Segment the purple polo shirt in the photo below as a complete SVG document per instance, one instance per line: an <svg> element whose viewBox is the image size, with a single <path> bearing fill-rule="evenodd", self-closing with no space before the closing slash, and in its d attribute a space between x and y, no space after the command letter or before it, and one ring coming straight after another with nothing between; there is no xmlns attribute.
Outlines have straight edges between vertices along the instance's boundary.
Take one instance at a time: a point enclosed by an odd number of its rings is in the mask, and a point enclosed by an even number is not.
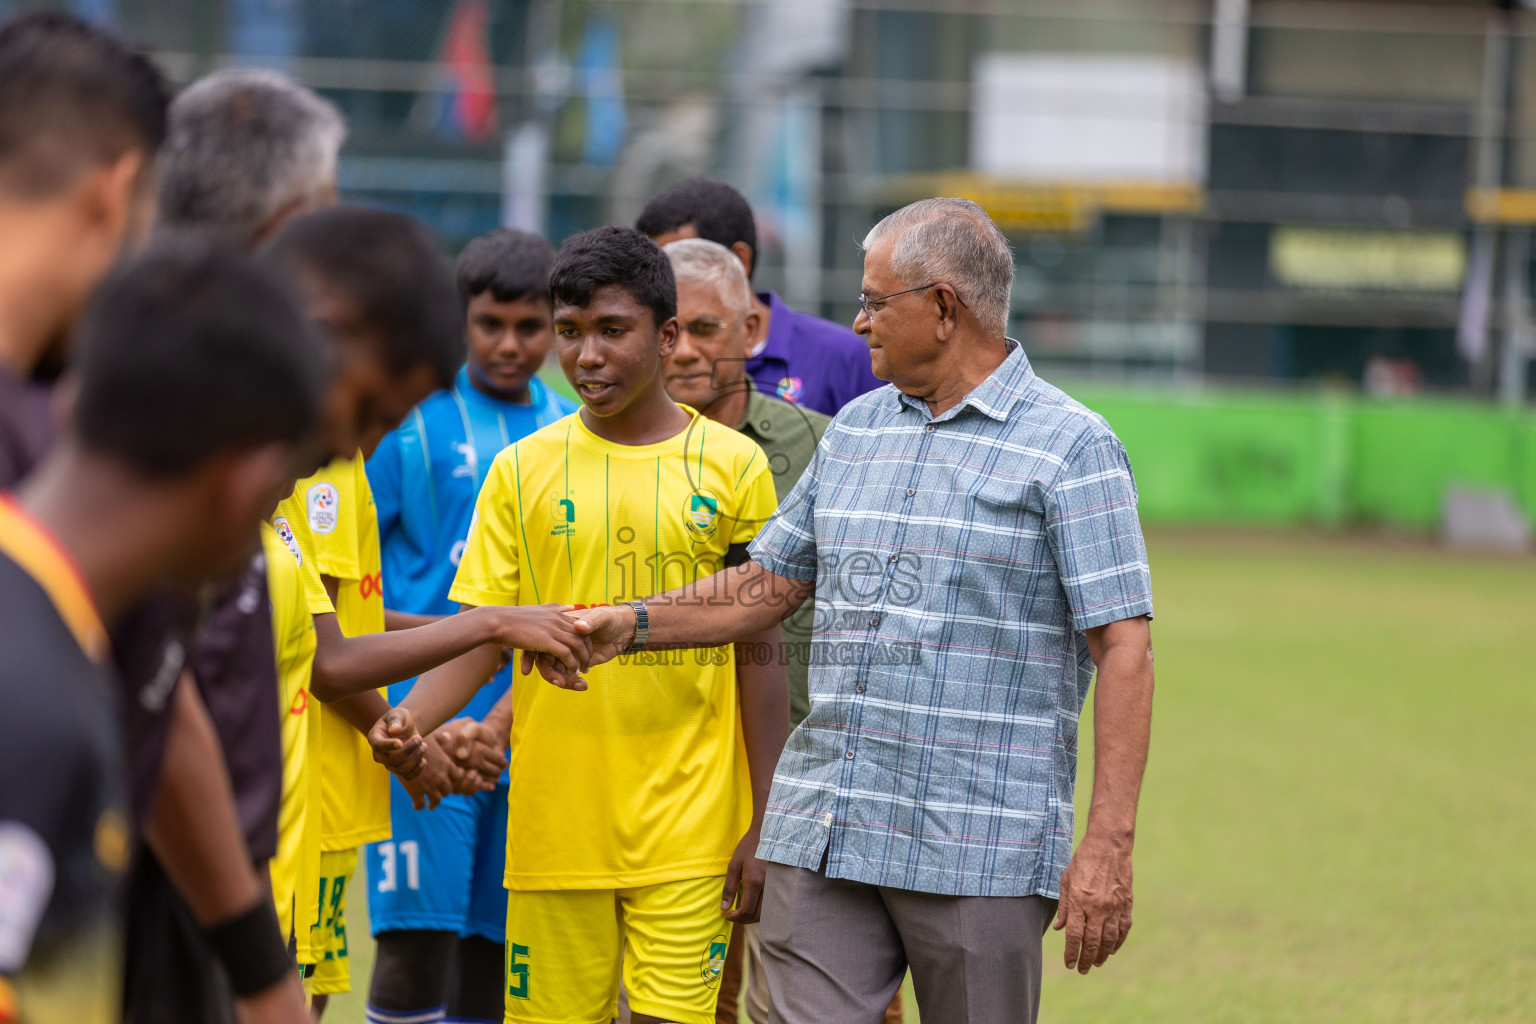
<svg viewBox="0 0 1536 1024"><path fill-rule="evenodd" d="M872 374L869 349L864 340L850 329L827 320L791 309L773 292L761 292L757 296L771 308L768 336L761 352L745 361L747 371L762 392L833 417L850 400L885 384Z"/></svg>

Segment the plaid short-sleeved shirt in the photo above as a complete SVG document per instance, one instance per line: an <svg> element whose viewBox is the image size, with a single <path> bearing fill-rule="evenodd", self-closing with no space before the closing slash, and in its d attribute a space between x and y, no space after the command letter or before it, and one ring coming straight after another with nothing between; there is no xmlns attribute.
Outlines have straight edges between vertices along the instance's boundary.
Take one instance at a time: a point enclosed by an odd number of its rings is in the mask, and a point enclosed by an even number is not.
<svg viewBox="0 0 1536 1024"><path fill-rule="evenodd" d="M1035 375L1022 349L1012 341L1007 359L957 406L934 418L924 403L889 386L855 399L832 421L811 467L750 547L755 562L779 576L816 580L816 618L809 685L813 710L790 737L774 778L758 856L815 870L826 853L828 876L939 894L1054 897L1071 852L1078 721L1094 669L1082 630L1152 612L1150 579L1131 470L1122 445L1102 418Z"/></svg>

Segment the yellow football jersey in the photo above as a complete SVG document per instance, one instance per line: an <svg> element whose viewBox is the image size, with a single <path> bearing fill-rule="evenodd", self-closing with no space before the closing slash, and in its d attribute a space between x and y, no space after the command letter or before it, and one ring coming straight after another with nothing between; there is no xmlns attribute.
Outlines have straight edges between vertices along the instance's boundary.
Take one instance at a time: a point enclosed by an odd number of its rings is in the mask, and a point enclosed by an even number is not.
<svg viewBox="0 0 1536 1024"><path fill-rule="evenodd" d="M269 526L261 530L266 565L274 647L279 683L279 708L282 718L283 783L278 822L278 852L270 864L272 889L283 933L296 936L298 962L315 963L310 941L310 925L319 917L317 896L320 854L320 795L318 770L314 770L310 742L318 749L320 734L318 709L308 693L315 650L314 624L297 559L297 545Z"/></svg>
<svg viewBox="0 0 1536 1024"><path fill-rule="evenodd" d="M335 461L297 484L292 495L279 504L277 511L301 551L312 609L325 594L318 575L334 576L340 582L334 610L343 635L355 636L384 632L380 546L374 502L360 458ZM388 772L374 761L366 738L337 713L321 705L322 850L340 851L391 837Z"/></svg>
<svg viewBox="0 0 1536 1024"><path fill-rule="evenodd" d="M515 714L511 737L508 850L505 883L512 890L622 888L721 874L750 822L751 796L731 647L695 651L645 652L591 669L588 692L564 691L535 676L514 675ZM473 605L606 604L638 599L716 572L729 546L749 541L776 506L771 468L756 443L690 410L691 426L673 439L646 446L624 446L597 437L575 413L517 442L497 456L483 487L450 598Z"/></svg>

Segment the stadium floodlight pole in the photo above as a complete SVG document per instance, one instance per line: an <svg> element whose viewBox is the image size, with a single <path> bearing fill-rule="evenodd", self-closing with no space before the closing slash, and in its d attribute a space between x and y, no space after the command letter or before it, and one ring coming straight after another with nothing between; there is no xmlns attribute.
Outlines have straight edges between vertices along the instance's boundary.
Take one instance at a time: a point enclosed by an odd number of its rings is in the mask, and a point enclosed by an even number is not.
<svg viewBox="0 0 1536 1024"><path fill-rule="evenodd" d="M1528 267L1531 251L1531 233L1529 227L1512 227L1505 232L1502 309L1503 313L1503 336L1497 385L1499 402L1506 407L1518 407L1523 404L1527 388L1527 369L1531 358L1533 337L1532 308L1528 277Z"/></svg>
<svg viewBox="0 0 1536 1024"><path fill-rule="evenodd" d="M1495 363L1490 342L1490 313L1494 299L1499 217L1497 196L1504 183L1508 157L1507 132L1512 83L1511 34L1512 0L1496 0L1487 17L1483 67L1484 73L1476 119L1474 166L1476 203L1472 204L1475 223L1458 333L1458 348L1471 364L1471 381L1474 391L1487 394L1494 388Z"/></svg>

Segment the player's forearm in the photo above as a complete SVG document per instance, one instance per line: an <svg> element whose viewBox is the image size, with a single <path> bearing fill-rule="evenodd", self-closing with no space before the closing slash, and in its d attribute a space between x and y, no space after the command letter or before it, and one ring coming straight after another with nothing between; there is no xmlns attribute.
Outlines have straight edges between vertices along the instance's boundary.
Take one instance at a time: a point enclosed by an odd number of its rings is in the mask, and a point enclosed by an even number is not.
<svg viewBox="0 0 1536 1024"><path fill-rule="evenodd" d="M385 631L395 631L415 628L428 625L439 620L445 616L413 613L405 612L392 609L385 609Z"/></svg>
<svg viewBox="0 0 1536 1024"><path fill-rule="evenodd" d="M787 673L781 657L782 636L780 627L776 624L738 646L736 662L741 716L753 796L753 829L760 828L777 763L789 733L789 701Z"/></svg>
<svg viewBox="0 0 1536 1024"><path fill-rule="evenodd" d="M330 702L417 676L494 640L495 634L491 620L477 615L452 615L418 628L353 637L343 636L333 614L315 616L317 644L311 690L321 701Z"/></svg>
<svg viewBox="0 0 1536 1024"><path fill-rule="evenodd" d="M1148 620L1141 618L1110 624L1100 638L1099 649L1093 652L1098 669L1094 692L1094 766L1093 787L1087 822L1087 833L1095 838L1130 847L1134 842L1137 806L1149 749L1154 683L1153 657Z"/></svg>
<svg viewBox="0 0 1536 1024"><path fill-rule="evenodd" d="M492 647L480 647L421 676L400 705L411 711L420 734L425 737L458 714L497 670L500 664L500 651Z"/></svg>
<svg viewBox="0 0 1536 1024"><path fill-rule="evenodd" d="M190 673L185 671L177 686L159 781L145 826L145 839L200 925L211 926L236 917L267 896L256 873L240 827L232 789L218 737Z"/></svg>
<svg viewBox="0 0 1536 1024"><path fill-rule="evenodd" d="M814 591L814 582L783 578L750 561L741 566L729 568L686 586L644 600L649 620L649 647L708 647L740 642L774 627L795 611Z"/></svg>
<svg viewBox="0 0 1536 1024"><path fill-rule="evenodd" d="M390 708L388 701L375 690L370 690L332 702L328 706L362 734L366 736L371 728Z"/></svg>

